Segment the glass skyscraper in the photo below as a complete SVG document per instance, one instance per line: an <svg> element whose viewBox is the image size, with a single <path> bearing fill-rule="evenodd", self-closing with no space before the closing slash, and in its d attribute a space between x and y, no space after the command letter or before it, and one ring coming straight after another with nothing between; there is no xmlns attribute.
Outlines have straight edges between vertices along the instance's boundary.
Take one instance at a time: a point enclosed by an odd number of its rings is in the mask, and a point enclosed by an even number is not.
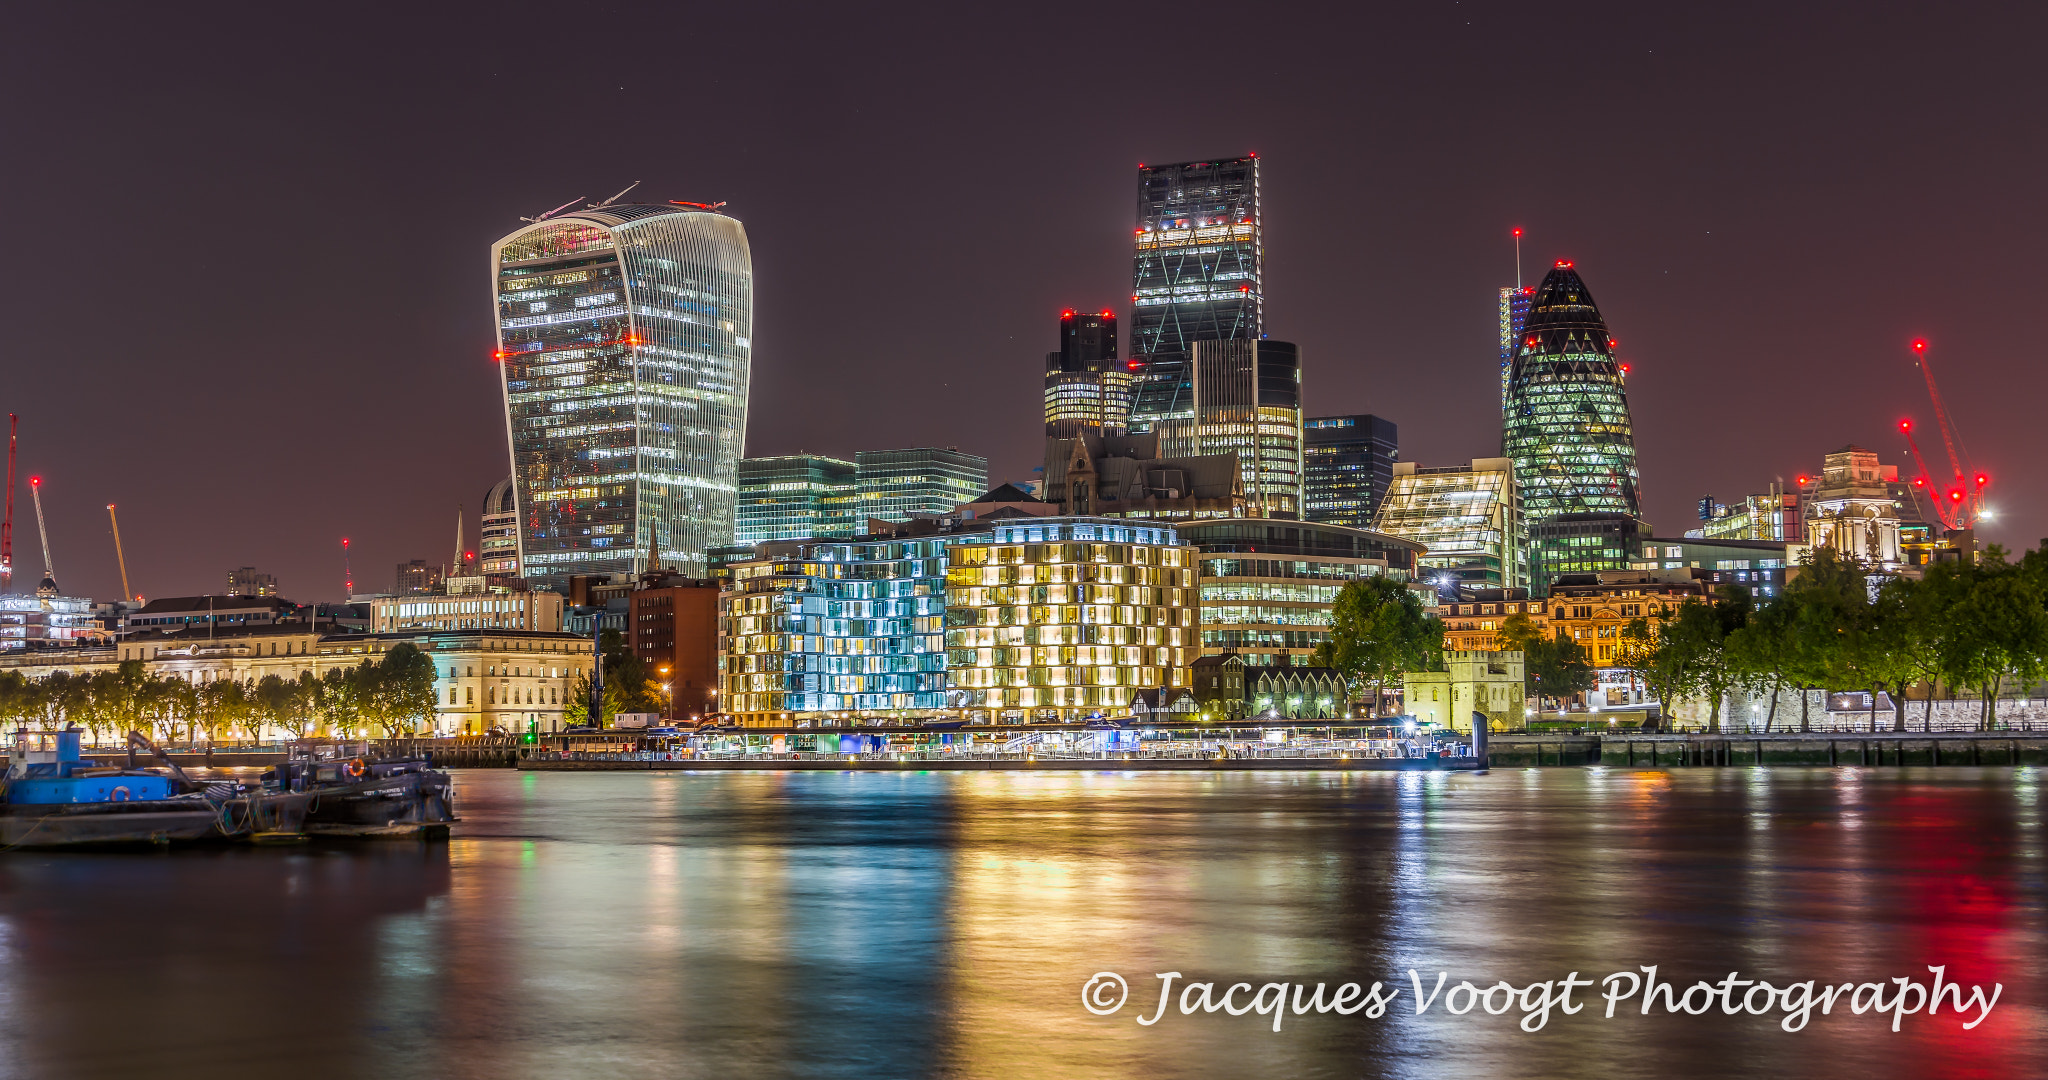
<svg viewBox="0 0 2048 1080"><path fill-rule="evenodd" d="M1131 412L1131 429L1144 432L1163 420L1193 419L1192 348L1197 341L1256 340L1263 335L1263 267L1258 158L1252 155L1238 158L1140 167L1135 239L1130 360L1138 376Z"/></svg>
<svg viewBox="0 0 2048 1080"><path fill-rule="evenodd" d="M1398 428L1394 423L1370 414L1309 418L1304 421L1304 518L1310 521L1368 529L1391 482L1393 464L1398 456Z"/></svg>
<svg viewBox="0 0 2048 1080"><path fill-rule="evenodd" d="M1614 342L1591 295L1570 262L1559 261L1536 289L1517 342L1509 381L1504 431L1505 455L1513 460L1525 516L1531 523L1570 513L1639 514L1638 474L1632 428L1624 390L1624 369L1614 355Z"/></svg>
<svg viewBox="0 0 2048 1080"><path fill-rule="evenodd" d="M1528 313L1535 289L1526 286L1500 287L1498 299L1500 384L1503 418L1507 416L1508 391L1516 345Z"/></svg>
<svg viewBox="0 0 2048 1080"><path fill-rule="evenodd" d="M706 550L733 538L737 466L744 442L751 350L753 288L749 244L739 221L695 204L620 204L567 212L524 227L499 240L492 250L493 295L519 523L520 565L529 581L560 588L569 574L630 573L643 569L651 541L663 565L697 577L706 572Z"/></svg>
<svg viewBox="0 0 2048 1080"><path fill-rule="evenodd" d="M1236 454L1248 511L1255 516L1300 516L1303 486L1300 357L1295 344L1268 340L1246 341L1198 341L1193 348L1194 420L1161 422L1158 431L1191 430L1193 455Z"/></svg>
<svg viewBox="0 0 2048 1080"><path fill-rule="evenodd" d="M1452 594L1457 586L1511 588L1525 587L1528 583L1527 538L1516 468L1509 458L1486 458L1462 467L1419 469L1414 462L1396 462L1391 487L1381 503L1373 530L1426 545L1427 553L1418 557L1417 577L1437 584L1441 593Z"/></svg>
<svg viewBox="0 0 2048 1080"><path fill-rule="evenodd" d="M950 447L870 451L858 451L856 457L860 509L864 517L903 523L915 515L938 515L951 513L958 504L972 501L988 489L988 459Z"/></svg>
<svg viewBox="0 0 2048 1080"><path fill-rule="evenodd" d="M734 543L744 545L769 541L851 536L865 529L865 521L858 509L855 463L820 455L803 454L742 459L739 465L735 534Z"/></svg>

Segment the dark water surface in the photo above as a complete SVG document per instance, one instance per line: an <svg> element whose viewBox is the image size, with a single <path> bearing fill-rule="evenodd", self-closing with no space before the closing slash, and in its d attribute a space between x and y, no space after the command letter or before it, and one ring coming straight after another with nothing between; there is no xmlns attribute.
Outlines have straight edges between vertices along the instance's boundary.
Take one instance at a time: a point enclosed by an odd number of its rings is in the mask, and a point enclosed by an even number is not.
<svg viewBox="0 0 2048 1080"><path fill-rule="evenodd" d="M1489 774L580 774L458 773L460 823L450 843L157 854L0 855L0 1069L10 1076L567 1077L2048 1077L2041 777L2037 770L1549 770ZM1416 1015L1407 992L1382 1016L1292 1015L1169 1014L1153 1027L1160 971L1217 984L1408 982L1407 968L1486 986L1632 971L1651 963L1681 988L1731 972L1775 982L1883 982L1943 963L1954 980L2005 986L1990 1019L1968 1032L1955 1017L1852 1015L1846 1001L1796 1034L1780 1030L1781 1015L1641 1015L1633 1001L1605 1020L1598 987L1576 993L1592 1007L1524 1034L1520 1012ZM1099 970L1123 974L1131 1001L1111 1017L1082 1010L1081 984Z"/></svg>

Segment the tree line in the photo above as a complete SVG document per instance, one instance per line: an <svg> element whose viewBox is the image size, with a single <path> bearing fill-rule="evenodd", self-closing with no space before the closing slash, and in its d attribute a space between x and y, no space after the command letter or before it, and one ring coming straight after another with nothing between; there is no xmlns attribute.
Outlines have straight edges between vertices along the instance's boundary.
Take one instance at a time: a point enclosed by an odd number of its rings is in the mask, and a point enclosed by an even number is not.
<svg viewBox="0 0 2048 1080"><path fill-rule="evenodd" d="M61 728L74 723L92 735L94 742L118 740L127 730L143 731L164 742L190 744L203 736L211 742L260 741L265 730L280 730L298 739L316 731L347 739L376 732L390 738L415 733L431 723L437 704L434 661L414 645L402 642L380 658L347 668L335 668L316 678L309 671L292 680L273 674L251 682L225 679L202 683L151 673L142 660L123 661L116 669L84 673L57 672L33 681L14 671L0 672L0 720L10 727Z"/></svg>
<svg viewBox="0 0 2048 1080"><path fill-rule="evenodd" d="M1638 674L1659 700L1703 699L1709 703L1709 730L1720 731L1722 699L1737 691L1770 698L1765 730L1777 728L1780 692L1800 691L1799 731L1811 730L1809 690L1869 691L1873 710L1879 693L1890 693L1892 731L1909 731L1908 687L1929 686L1920 715L1920 730L1930 730L1936 687L1974 691L1980 698L1978 730L1995 729L1999 693L2014 686L2033 686L2048 672L2048 544L2013 561L1996 545L1974 561L1929 565L1918 579L1869 573L1861 564L1825 547L1812 552L1778 596L1759 605L1745 587L1724 585L1711 598L1690 600L1662 620L1635 619L1621 631L1623 664Z"/></svg>

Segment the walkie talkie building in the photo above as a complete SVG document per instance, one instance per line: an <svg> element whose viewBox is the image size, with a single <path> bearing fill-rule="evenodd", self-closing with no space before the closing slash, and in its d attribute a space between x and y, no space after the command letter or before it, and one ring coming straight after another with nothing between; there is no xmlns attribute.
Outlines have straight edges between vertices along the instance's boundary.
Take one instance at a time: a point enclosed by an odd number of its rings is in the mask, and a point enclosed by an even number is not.
<svg viewBox="0 0 2048 1080"><path fill-rule="evenodd" d="M741 222L698 204L620 204L564 213L529 225L499 240L492 249L493 294L519 526L520 567L534 583L559 588L571 574L630 573L645 569L651 543L662 565L701 577L706 571L706 549L732 543L738 464L744 444L751 352L752 273L749 246Z"/></svg>

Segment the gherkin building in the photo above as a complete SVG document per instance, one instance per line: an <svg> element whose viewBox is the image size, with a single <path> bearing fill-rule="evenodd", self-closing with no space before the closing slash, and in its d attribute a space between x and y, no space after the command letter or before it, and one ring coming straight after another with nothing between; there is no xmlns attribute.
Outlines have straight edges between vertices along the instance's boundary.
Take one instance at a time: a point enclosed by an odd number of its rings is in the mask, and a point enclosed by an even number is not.
<svg viewBox="0 0 2048 1080"><path fill-rule="evenodd" d="M1533 523L1567 514L1609 514L1639 517L1638 469L1621 364L1614 354L1614 342L1591 295L1569 261L1558 261L1536 289L1513 356L1504 421L1504 452L1513 461L1526 521Z"/></svg>

